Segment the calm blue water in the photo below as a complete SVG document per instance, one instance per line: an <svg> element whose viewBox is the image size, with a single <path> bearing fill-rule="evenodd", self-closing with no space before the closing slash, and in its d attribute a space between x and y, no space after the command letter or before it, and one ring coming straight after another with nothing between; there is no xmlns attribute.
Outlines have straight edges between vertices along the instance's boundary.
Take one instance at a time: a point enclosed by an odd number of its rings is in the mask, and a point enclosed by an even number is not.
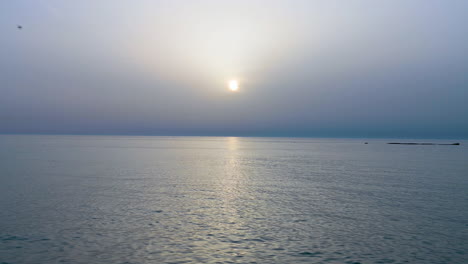
<svg viewBox="0 0 468 264"><path fill-rule="evenodd" d="M462 141L462 146L416 146L386 145L390 140L188 137L47 136L0 136L0 263L284 263L468 263L468 142Z"/></svg>

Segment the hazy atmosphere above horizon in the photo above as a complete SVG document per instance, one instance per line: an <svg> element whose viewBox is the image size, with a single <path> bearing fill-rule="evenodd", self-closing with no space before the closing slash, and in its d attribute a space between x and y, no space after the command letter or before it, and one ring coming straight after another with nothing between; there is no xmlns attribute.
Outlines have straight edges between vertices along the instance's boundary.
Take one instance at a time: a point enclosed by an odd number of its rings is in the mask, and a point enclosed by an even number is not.
<svg viewBox="0 0 468 264"><path fill-rule="evenodd" d="M399 0L305 1L243 0L233 1L129 0L31 1L0 1L0 133L175 135L267 136L468 138L468 0Z"/></svg>

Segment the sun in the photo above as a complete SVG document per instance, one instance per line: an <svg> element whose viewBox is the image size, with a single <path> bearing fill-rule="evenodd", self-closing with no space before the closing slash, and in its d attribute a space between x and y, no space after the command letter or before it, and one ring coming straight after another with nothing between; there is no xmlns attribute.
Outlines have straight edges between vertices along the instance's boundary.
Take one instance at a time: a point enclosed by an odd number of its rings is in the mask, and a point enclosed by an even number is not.
<svg viewBox="0 0 468 264"><path fill-rule="evenodd" d="M234 92L238 90L239 88L239 82L236 80L230 80L228 84L229 89Z"/></svg>

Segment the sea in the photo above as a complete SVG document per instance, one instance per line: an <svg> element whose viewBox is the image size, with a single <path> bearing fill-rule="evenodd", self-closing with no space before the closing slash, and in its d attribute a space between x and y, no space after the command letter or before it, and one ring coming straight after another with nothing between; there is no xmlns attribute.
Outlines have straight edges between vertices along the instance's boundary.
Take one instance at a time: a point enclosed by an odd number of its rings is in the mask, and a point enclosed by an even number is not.
<svg viewBox="0 0 468 264"><path fill-rule="evenodd" d="M458 140L334 139L322 138L184 137L117 136L1 135L0 140L0 264L89 263L104 264L183 263L401 263L468 263L468 141ZM462 143L458 146L436 145L390 145L386 142L405 142Z"/></svg>

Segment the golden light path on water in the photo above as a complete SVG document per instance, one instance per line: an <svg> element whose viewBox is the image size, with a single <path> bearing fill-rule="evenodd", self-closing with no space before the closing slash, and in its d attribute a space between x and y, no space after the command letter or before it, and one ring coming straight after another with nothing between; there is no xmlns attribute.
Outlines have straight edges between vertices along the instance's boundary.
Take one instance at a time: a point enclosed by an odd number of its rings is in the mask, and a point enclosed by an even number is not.
<svg viewBox="0 0 468 264"><path fill-rule="evenodd" d="M219 222L219 228L227 231L226 234L236 234L240 236L248 236L245 232L247 224L244 219L245 214L250 214L249 210L239 210L244 203L248 203L249 199L248 183L248 173L241 159L242 155L241 144L240 139L236 137L229 137L226 142L227 144L227 153L224 168L223 178L221 177L220 181L221 186L219 194L222 204L221 210L226 220ZM242 255L244 250L239 249L234 253L237 254Z"/></svg>

